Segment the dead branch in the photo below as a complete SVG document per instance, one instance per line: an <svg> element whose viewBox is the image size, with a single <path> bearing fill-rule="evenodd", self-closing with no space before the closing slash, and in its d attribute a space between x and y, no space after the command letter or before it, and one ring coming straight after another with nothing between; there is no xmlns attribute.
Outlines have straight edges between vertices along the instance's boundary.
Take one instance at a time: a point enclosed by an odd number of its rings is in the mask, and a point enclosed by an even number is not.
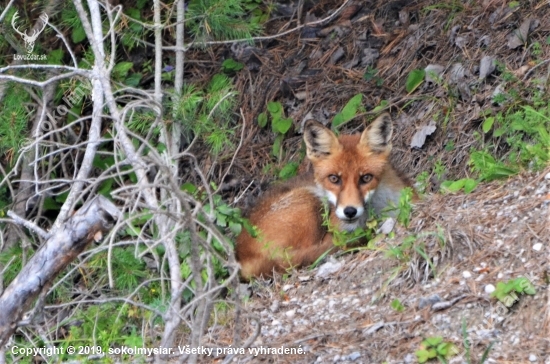
<svg viewBox="0 0 550 364"><path fill-rule="evenodd" d="M121 214L117 207L106 198L100 195L88 202L58 229L52 235L30 260L2 294L0 301L0 346L5 345L17 327L17 323L22 317L36 297L49 285L57 275L83 251L90 242L100 240L112 227Z"/></svg>

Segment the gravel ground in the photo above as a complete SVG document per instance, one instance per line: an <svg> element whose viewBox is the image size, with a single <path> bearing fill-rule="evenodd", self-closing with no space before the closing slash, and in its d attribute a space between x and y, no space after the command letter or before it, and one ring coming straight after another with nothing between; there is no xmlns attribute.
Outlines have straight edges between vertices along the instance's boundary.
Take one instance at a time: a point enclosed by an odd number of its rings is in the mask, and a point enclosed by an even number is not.
<svg viewBox="0 0 550 364"><path fill-rule="evenodd" d="M253 335L260 323L259 335L252 341L251 348L293 348L303 350L303 354L236 355L232 362L309 363L418 363L415 352L421 349L423 338L438 336L455 345L457 353L449 359L450 363L478 363L486 349L492 344L486 363L550 363L548 274L549 260L549 237L550 168L540 173L524 173L511 179L481 185L471 194L438 195L426 196L415 208L409 229L397 226L394 237L378 240L374 248L330 258L314 270L299 270L288 276L277 276L273 283L256 282L250 287L253 293L242 309L244 320L240 327L242 337ZM519 277L526 277L536 289L536 295L519 294L511 298L509 309L490 295L496 284ZM406 236L416 235L416 246L421 246L426 254L410 253L400 259L386 257L388 250L403 243ZM226 326L211 330L211 337L231 336ZM470 353L465 352L463 323L470 343ZM390 305L398 299L404 310L398 311ZM426 264L426 256L430 257L431 264Z"/></svg>

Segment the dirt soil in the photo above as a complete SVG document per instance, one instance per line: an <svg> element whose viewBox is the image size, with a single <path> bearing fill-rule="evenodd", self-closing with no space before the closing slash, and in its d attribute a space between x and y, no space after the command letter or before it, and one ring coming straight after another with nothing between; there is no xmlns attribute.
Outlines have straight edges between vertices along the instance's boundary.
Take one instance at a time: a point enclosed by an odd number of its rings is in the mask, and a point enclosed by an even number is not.
<svg viewBox="0 0 550 364"><path fill-rule="evenodd" d="M466 363L468 357L464 348L463 324L465 325L469 342L471 363L479 363L484 351L493 343L486 363L550 363L548 272L550 257L548 250L550 190L550 168L542 174L525 173L507 181L485 184L469 195L432 195L416 206L409 229L398 228L395 237L378 242L374 249L338 257L313 270L300 270L285 278L279 276L273 284L253 283L253 295L243 308L246 317L255 318L247 320L245 333L253 336L258 320L261 326L260 333L251 347L288 348L304 348L304 355L279 355L237 356L235 362L320 363L334 362L386 363L417 363L415 352L420 349L423 338L440 336L457 346L457 354L450 359L449 363ZM526 277L536 288L537 294L512 296L513 304L509 309L489 295L488 287L520 277ZM419 253L399 259L388 257L386 251L398 245L412 232L422 244L432 261L431 268ZM401 313L391 307L391 302L397 299L405 308ZM211 338L224 336L225 328L210 332ZM327 268L337 268L336 272L321 273Z"/></svg>
<svg viewBox="0 0 550 364"><path fill-rule="evenodd" d="M272 283L255 282L249 290L253 293L240 310L238 326L216 325L209 330L205 344L216 347L232 345L235 331L254 348L299 348L305 353L297 355L274 354L219 356L218 362L314 363L341 362L374 363L416 363L423 338L438 336L456 345L456 354L449 359L449 363L479 363L485 350L490 347L486 363L550 363L550 297L548 290L550 263L550 168L536 172L527 170L508 180L483 183L472 193L447 195L437 193L442 180L467 177L469 153L485 143L481 126L485 115L498 113L505 107L492 101L496 89L506 89L505 71L511 73L528 87L546 87L548 78L550 7L547 1L508 2L496 0L474 1L325 1L281 3L266 27L270 35L255 43L220 47L207 54L199 49L189 59L212 58L211 62L190 63L187 77L205 79L205 69L215 72L224 58L234 58L246 66L236 77L245 124L235 126L244 136L231 172L240 184L231 199L244 206L248 197L258 195L270 178L264 171L274 160L270 155L275 135L258 127L256 118L270 100L280 101L295 124L284 145L286 153L281 164L300 160L301 126L310 117L327 124L352 96L361 93L366 111L345 125L344 132L359 130L375 116L369 109L388 110L394 118L394 164L414 180L423 171L430 173L428 193L414 208L409 228L397 226L393 237L378 238L368 250L333 257L315 270L302 269L289 276L277 276ZM497 283L520 277L528 278L538 293L513 296L508 308L490 295ZM409 94L404 88L410 71L429 67L440 72L440 81L428 80ZM222 176L232 156L226 156L217 164L205 158L203 168L214 176ZM398 258L388 254L411 236L421 248ZM415 147L410 147L415 135L434 121L435 131ZM504 141L492 140L498 152L506 156ZM436 162L446 167L442 177L433 172ZM393 300L399 300L404 310L392 308ZM464 342L466 337L470 344L469 354ZM298 30L278 35L299 26Z"/></svg>

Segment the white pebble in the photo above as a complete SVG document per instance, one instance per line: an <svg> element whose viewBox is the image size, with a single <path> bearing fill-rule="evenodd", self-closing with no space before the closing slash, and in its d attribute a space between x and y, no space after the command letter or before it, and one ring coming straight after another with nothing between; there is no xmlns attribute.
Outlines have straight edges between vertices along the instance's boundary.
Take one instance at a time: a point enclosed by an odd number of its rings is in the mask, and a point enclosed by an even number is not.
<svg viewBox="0 0 550 364"><path fill-rule="evenodd" d="M289 318L291 318L295 316L296 310L292 309L294 310L290 310L286 312L285 311L285 315Z"/></svg>
<svg viewBox="0 0 550 364"><path fill-rule="evenodd" d="M468 279L472 277L472 274L468 271L464 271L462 274L463 278Z"/></svg>
<svg viewBox="0 0 550 364"><path fill-rule="evenodd" d="M537 243L535 244L534 244L532 248L534 249L532 250L539 251L542 249L542 243Z"/></svg>
<svg viewBox="0 0 550 364"><path fill-rule="evenodd" d="M289 290L295 286L291 284L286 284L288 285L284 285L282 289L285 292Z"/></svg>
<svg viewBox="0 0 550 364"><path fill-rule="evenodd" d="M486 285L484 289L487 294L490 294L495 291L495 287L491 284L487 284L489 285Z"/></svg>
<svg viewBox="0 0 550 364"><path fill-rule="evenodd" d="M546 174L544 178L547 180L550 180L550 172Z"/></svg>
<svg viewBox="0 0 550 364"><path fill-rule="evenodd" d="M530 354L529 356L529 360L530 362L534 362L537 361L537 356L533 354Z"/></svg>

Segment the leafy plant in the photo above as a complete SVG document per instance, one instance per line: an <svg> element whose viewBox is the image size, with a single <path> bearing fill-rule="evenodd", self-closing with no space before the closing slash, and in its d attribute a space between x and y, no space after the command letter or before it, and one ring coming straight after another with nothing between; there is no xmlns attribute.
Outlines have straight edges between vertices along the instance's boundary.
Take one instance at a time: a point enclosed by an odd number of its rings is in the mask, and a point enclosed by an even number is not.
<svg viewBox="0 0 550 364"><path fill-rule="evenodd" d="M363 108L361 104L362 102L362 94L358 94L353 96L344 107L340 113L336 114L332 121L333 128L336 128L342 124L350 120L356 116L358 112L362 112Z"/></svg>
<svg viewBox="0 0 550 364"><path fill-rule="evenodd" d="M422 194L426 193L426 190L428 186L429 182L430 175L428 171L422 171L416 178L416 182L415 187L418 193L422 195Z"/></svg>
<svg viewBox="0 0 550 364"><path fill-rule="evenodd" d="M429 337L423 340L421 344L421 349L415 352L419 363L425 363L430 360L436 358L443 362L450 357L459 353L457 347L453 343L449 342L445 342L442 337L438 336L433 337Z"/></svg>
<svg viewBox="0 0 550 364"><path fill-rule="evenodd" d="M534 295L536 294L536 290L532 283L528 279L524 277L520 277L507 281L506 283L502 282L498 282L495 290L490 296L497 298L501 302L507 307L511 307L513 304L519 300L517 294L523 294Z"/></svg>
<svg viewBox="0 0 550 364"><path fill-rule="evenodd" d="M383 83L383 78L381 78L378 74L378 70L372 67L373 66L368 66L363 76L363 78L367 81L374 81L374 82L377 87L381 87Z"/></svg>
<svg viewBox="0 0 550 364"><path fill-rule="evenodd" d="M264 23L268 20L271 13L273 9L273 5L264 5L262 0L244 0L243 3L245 9L249 12L250 16L250 22L255 25Z"/></svg>
<svg viewBox="0 0 550 364"><path fill-rule="evenodd" d="M403 305L399 299L394 299L391 303L391 308L398 312L402 312L405 310L405 306L403 306Z"/></svg>
<svg viewBox="0 0 550 364"><path fill-rule="evenodd" d="M469 162L471 167L473 171L478 173L481 181L491 181L495 179L506 177L516 174L518 171L518 169L505 165L503 162L498 161L486 151L477 151L472 153L471 153Z"/></svg>
<svg viewBox="0 0 550 364"><path fill-rule="evenodd" d="M423 83L425 75L425 70L421 69L415 69L410 72L407 78L405 88L406 89L407 93L411 93L415 90Z"/></svg>
<svg viewBox="0 0 550 364"><path fill-rule="evenodd" d="M285 180L295 176L297 173L299 165L297 162L291 162L287 164L280 170L280 171L278 175L280 179Z"/></svg>
<svg viewBox="0 0 550 364"><path fill-rule="evenodd" d="M410 224L410 218L412 210L412 198L414 193L413 188L407 187L401 190L400 198L398 204L398 211L397 220L406 227Z"/></svg>
<svg viewBox="0 0 550 364"><path fill-rule="evenodd" d="M445 181L441 183L441 188L444 192L448 192L452 193L457 192L463 189L466 194L472 192L477 186L479 182L473 179L469 178L464 178L456 181Z"/></svg>
<svg viewBox="0 0 550 364"><path fill-rule="evenodd" d="M238 62L231 58L227 58L222 64L222 69L224 73L231 74L235 73L239 71L244 68L244 64L240 62Z"/></svg>
<svg viewBox="0 0 550 364"><path fill-rule="evenodd" d="M269 114L271 120L271 124L272 130L276 135L272 150L272 154L280 159L281 159L282 147L282 143L284 139L285 134L289 131L294 121L290 118L285 118L282 104L280 102L270 101L267 105L267 110ZM263 112L258 115L258 122L259 126L263 128L267 125L268 119L267 113Z"/></svg>

